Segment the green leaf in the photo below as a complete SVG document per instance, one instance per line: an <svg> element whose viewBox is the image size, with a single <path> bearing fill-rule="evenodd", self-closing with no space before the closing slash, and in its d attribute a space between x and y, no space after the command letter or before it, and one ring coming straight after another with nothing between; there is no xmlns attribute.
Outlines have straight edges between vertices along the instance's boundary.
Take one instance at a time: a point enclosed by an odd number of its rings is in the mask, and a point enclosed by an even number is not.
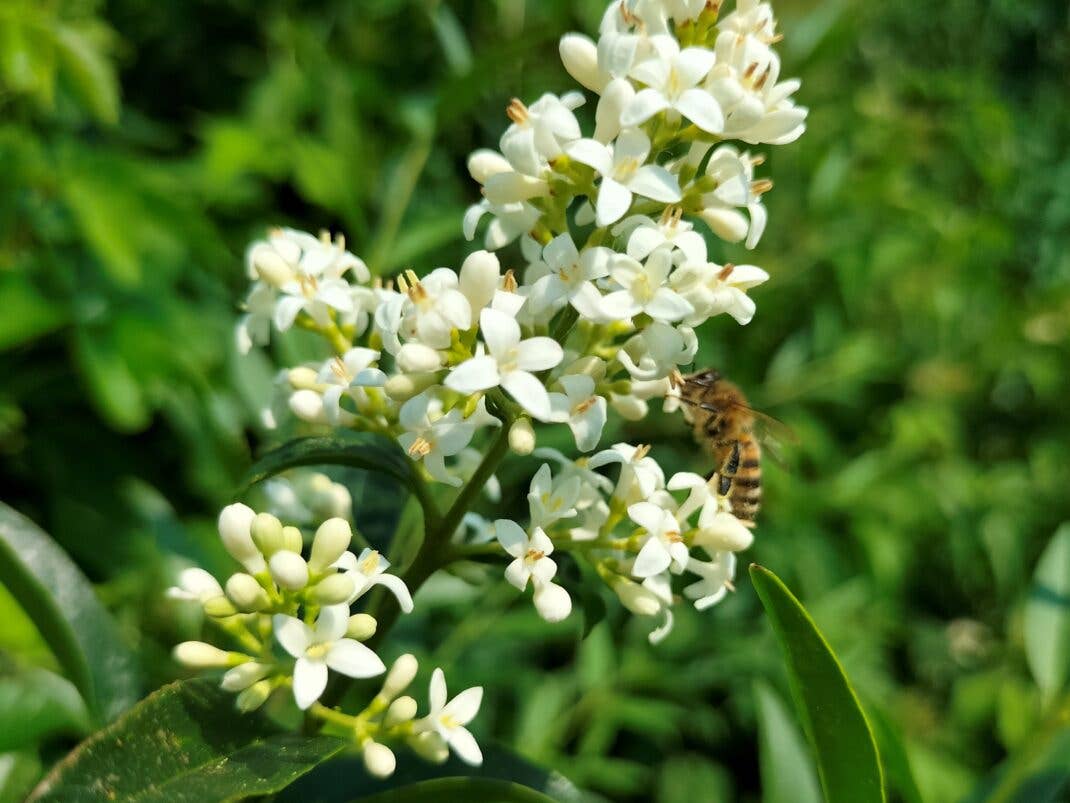
<svg viewBox="0 0 1070 803"><path fill-rule="evenodd" d="M373 796L373 800L409 799L385 796L402 788L443 780L505 784L533 790L541 796L530 800L550 799L562 803L582 803L590 799L569 780L556 772L547 770L528 761L509 749L492 743L481 745L484 759L482 766L471 768L452 755L444 765L432 765L417 759L400 761L396 773L388 779L376 779L368 776L360 757L348 756L325 763L282 792L277 798L277 803L303 803L312 799L318 803L346 803L362 796ZM457 799L465 801L511 799L491 797L486 798L473 795ZM427 798L449 800L454 798Z"/></svg>
<svg viewBox="0 0 1070 803"><path fill-rule="evenodd" d="M342 465L387 475L410 487L414 487L421 482L415 473L413 464L395 442L385 436L369 433L342 432L329 436L303 438L292 440L262 456L250 469L244 479L244 485L250 486L291 468L312 465Z"/></svg>
<svg viewBox="0 0 1070 803"><path fill-rule="evenodd" d="M8 506L0 502L0 580L32 618L70 680L78 688L95 718L104 721L111 720L136 701L139 695L139 682L136 661L120 638L116 625L96 597L90 584L58 544L32 522Z"/></svg>
<svg viewBox="0 0 1070 803"><path fill-rule="evenodd" d="M883 710L867 701L868 720L875 735L888 788L896 793L906 803L923 803L924 799L918 786L908 752L898 727Z"/></svg>
<svg viewBox="0 0 1070 803"><path fill-rule="evenodd" d="M1070 607L1067 603L1070 598L1070 524L1064 524L1055 533L1039 560L1034 577L1034 587L1025 607L1024 636L1027 662L1045 701L1050 701L1064 686L1070 673Z"/></svg>
<svg viewBox="0 0 1070 803"><path fill-rule="evenodd" d="M554 799L528 787L512 782L482 778L456 777L426 781L390 790L370 796L354 799L363 803L471 803L476 800L485 803L555 803Z"/></svg>
<svg viewBox="0 0 1070 803"><path fill-rule="evenodd" d="M821 794L814 766L803 737L781 699L769 685L759 681L754 684L759 730L759 755L763 803L821 803Z"/></svg>
<svg viewBox="0 0 1070 803"><path fill-rule="evenodd" d="M33 669L13 675L0 677L0 720L4 725L0 732L0 752L35 746L40 741L57 734L72 734L80 737L90 730L90 721L84 700L70 682L46 670Z"/></svg>
<svg viewBox="0 0 1070 803"><path fill-rule="evenodd" d="M150 803L200 803L204 801L228 801L279 791L318 764L339 753L348 743L329 736L305 736L283 732L259 714L240 715L234 708L234 697L206 679L173 683L152 694L110 726L90 737L54 768L28 799L35 802L89 803L99 801Z"/></svg>
<svg viewBox="0 0 1070 803"><path fill-rule="evenodd" d="M868 803L885 801L881 766L873 734L852 688L838 660L806 610L775 574L753 563L750 568L750 576L782 649L797 710L815 754L819 776L827 803Z"/></svg>
<svg viewBox="0 0 1070 803"><path fill-rule="evenodd" d="M87 32L70 27L62 27L56 33L55 41L63 75L74 93L91 114L101 122L108 124L116 124L119 114L119 84L113 67L102 54L99 46Z"/></svg>
<svg viewBox="0 0 1070 803"><path fill-rule="evenodd" d="M0 754L0 803L24 803L27 794L42 773L41 762L35 751L23 751Z"/></svg>

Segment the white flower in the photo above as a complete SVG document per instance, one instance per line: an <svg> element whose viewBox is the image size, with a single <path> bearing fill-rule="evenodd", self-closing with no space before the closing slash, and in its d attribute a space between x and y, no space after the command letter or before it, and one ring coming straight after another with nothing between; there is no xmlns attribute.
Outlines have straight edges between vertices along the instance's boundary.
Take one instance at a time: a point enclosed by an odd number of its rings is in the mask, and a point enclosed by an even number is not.
<svg viewBox="0 0 1070 803"><path fill-rule="evenodd" d="M747 294L747 290L763 283L770 277L767 272L755 266L726 264L722 267L716 263L696 264L681 265L673 275L671 283L678 293L692 305L695 313L685 318L685 323L696 325L717 314L727 313L744 326L751 321L756 311L756 304Z"/></svg>
<svg viewBox="0 0 1070 803"><path fill-rule="evenodd" d="M693 361L698 348L698 341L693 329L687 326L674 327L655 320L635 336L629 339L617 353L617 358L633 379L645 382L661 379L668 376L678 365L684 365Z"/></svg>
<svg viewBox="0 0 1070 803"><path fill-rule="evenodd" d="M347 604L351 604L374 586L381 585L390 591L397 599L401 610L406 614L413 610L413 601L409 590L403 580L398 576L386 573L391 564L377 551L365 548L358 557L351 552L344 552L332 566L345 572L354 581L354 591Z"/></svg>
<svg viewBox="0 0 1070 803"><path fill-rule="evenodd" d="M296 703L303 710L311 706L325 690L329 669L354 678L367 678L377 676L385 670L384 664L372 650L355 640L344 638L349 619L349 608L345 605L323 607L316 621L314 629L294 617L278 614L273 617L273 626L276 639L287 652L296 659L293 678L293 690Z"/></svg>
<svg viewBox="0 0 1070 803"><path fill-rule="evenodd" d="M697 610L704 610L721 601L731 587L731 582L735 574L736 559L734 553L725 551L718 553L715 559L711 562L700 561L692 558L688 561L687 570L700 576L700 580L685 587L684 595L693 600Z"/></svg>
<svg viewBox="0 0 1070 803"><path fill-rule="evenodd" d="M717 236L731 243L746 239L745 246L753 250L764 231L768 213L761 202L762 194L773 187L769 179L754 181L754 167L762 161L761 157L752 157L748 152L742 153L730 145L721 145L714 150L706 165L706 176L716 183L715 189L702 196L702 208L699 215ZM707 152L707 145L696 143L689 152L688 161L696 168ZM705 257L696 259L690 254L686 261L705 262ZM746 208L748 215L744 216L738 208Z"/></svg>
<svg viewBox="0 0 1070 803"><path fill-rule="evenodd" d="M179 574L178 585L167 590L167 596L173 599L202 602L223 595L223 590L218 581L210 574L201 568L194 567L185 569Z"/></svg>
<svg viewBox="0 0 1070 803"><path fill-rule="evenodd" d="M614 145L605 145L593 139L581 139L571 144L566 150L570 157L593 168L602 176L596 204L596 219L599 226L606 226L622 218L632 203L633 193L662 203L675 203L682 197L677 177L660 165L645 163L649 155L651 144L646 134L636 128L622 131Z"/></svg>
<svg viewBox="0 0 1070 803"><path fill-rule="evenodd" d="M405 402L399 410L399 422L406 431L398 436L399 443L414 460L422 459L429 474L437 481L456 486L461 485L461 480L448 471L445 465L445 458L458 454L469 444L476 430L476 421L472 417L465 419L461 410L456 407L443 415L443 402L429 391L424 391Z"/></svg>
<svg viewBox="0 0 1070 803"><path fill-rule="evenodd" d="M661 616L663 620L661 625L648 635L649 642L656 644L666 637L672 628L674 619L671 607L673 603L670 578L667 572L646 578L641 585L623 576L615 575L610 580L610 585L626 609L639 616Z"/></svg>
<svg viewBox="0 0 1070 803"><path fill-rule="evenodd" d="M621 118L622 114L635 97L636 91L631 81L625 78L613 78L606 86L596 108L596 124L593 138L602 143L609 143L619 135L622 129Z"/></svg>
<svg viewBox="0 0 1070 803"><path fill-rule="evenodd" d="M559 43L559 53L564 67L575 80L589 90L600 93L610 77L598 67L597 47L593 40L585 35L578 33L570 33L563 36Z"/></svg>
<svg viewBox="0 0 1070 803"><path fill-rule="evenodd" d="M679 320L695 312L690 302L666 285L672 266L672 255L664 248L651 253L644 264L624 254L615 254L610 271L610 277L623 289L612 292L603 297L601 306L604 314L614 319L629 319L643 312L658 321L670 322Z"/></svg>
<svg viewBox="0 0 1070 803"><path fill-rule="evenodd" d="M702 235L694 231L692 224L681 219L681 209L667 208L659 222L644 216L633 216L624 220L613 229L614 234L629 232L626 252L629 257L639 261L646 259L656 249L666 247L679 250L683 255L685 261L706 261L707 255L706 245Z"/></svg>
<svg viewBox="0 0 1070 803"><path fill-rule="evenodd" d="M415 340L434 349L449 349L453 329L464 331L472 326L472 315L469 301L458 288L459 282L458 275L448 268L437 268L421 279L413 271L407 271L405 277L398 277L398 285L406 294L409 301L402 306L400 333L404 340Z"/></svg>
<svg viewBox="0 0 1070 803"><path fill-rule="evenodd" d="M464 394L471 394L501 385L522 407L538 420L547 420L551 413L549 396L543 384L532 372L546 370L557 366L563 358L563 351L559 343L548 337L537 337L521 340L520 328L515 319L493 308L482 310L480 318L480 332L490 354L475 356L454 368L445 380L445 386Z"/></svg>
<svg viewBox="0 0 1070 803"><path fill-rule="evenodd" d="M640 578L646 578L662 572L671 567L675 573L680 573L686 568L689 551L681 536L681 527L673 512L662 508L652 502L641 502L628 506L628 516L637 524L645 529L648 534L647 539L636 557L632 571L633 575Z"/></svg>
<svg viewBox="0 0 1070 803"><path fill-rule="evenodd" d="M480 220L485 214L489 213L494 217L485 232L484 241L485 248L492 251L504 247L521 235L530 232L542 214L537 208L525 201L506 204L495 204L485 199L469 207L464 214L463 225L464 237L471 241L475 236L476 229Z"/></svg>
<svg viewBox="0 0 1070 803"><path fill-rule="evenodd" d="M640 125L661 111L670 110L680 114L708 133L720 133L724 126L724 115L716 99L708 92L698 86L714 65L715 55L713 51L700 47L689 47L682 50L672 35L656 35L649 38L656 55L640 62L631 69L630 76L648 87L639 91L622 114L621 123L626 127Z"/></svg>
<svg viewBox="0 0 1070 803"><path fill-rule="evenodd" d="M549 465L543 463L531 480L528 497L532 527L544 528L549 527L559 520L568 518L576 514L575 506L581 491L581 479L575 473L559 475L555 481L552 477Z"/></svg>
<svg viewBox="0 0 1070 803"><path fill-rule="evenodd" d="M595 394L596 380L585 374L567 374L560 377L558 381L565 393L550 393L551 406L553 411L553 420L568 423L576 442L577 448L582 452L590 451L597 446L607 419L607 403L605 398Z"/></svg>
<svg viewBox="0 0 1070 803"><path fill-rule="evenodd" d="M511 520L500 519L495 522L495 535L504 550L515 559L507 567L505 574L506 580L520 591L525 590L530 580L537 586L550 582L556 574L557 568L556 564L549 556L553 551L553 544L541 528L535 527L530 537L520 526Z"/></svg>
<svg viewBox="0 0 1070 803"><path fill-rule="evenodd" d="M324 363L317 377L318 382L327 386L323 393L323 407L328 423L338 425L344 419L352 418L352 415L341 407L342 396L347 396L353 400L359 411L368 404L368 396L364 389L371 387L382 387L386 380L386 374L373 364L377 362L380 356L379 352L372 349L358 347L350 349L344 355L333 357Z"/></svg>
<svg viewBox="0 0 1070 803"><path fill-rule="evenodd" d="M794 141L805 131L806 108L796 106L790 97L801 85L797 78L777 83L781 64L776 53L757 37L740 34L732 30L722 30L715 42L716 61L705 86L718 102L726 118L722 138L738 139L751 144L783 144Z"/></svg>
<svg viewBox="0 0 1070 803"><path fill-rule="evenodd" d="M432 732L450 747L461 760L470 765L475 766L482 764L483 757L478 745L470 732L464 727L477 715L482 699L483 691L482 687L469 688L447 702L447 690L444 675L440 668L436 668L432 675L429 692L430 713L416 724L419 729Z"/></svg>
<svg viewBox="0 0 1070 803"><path fill-rule="evenodd" d="M274 314L277 291L265 282L255 282L244 302L245 315L241 318L236 331L236 342L240 354L247 354L254 345L264 345L269 342L271 325Z"/></svg>
<svg viewBox="0 0 1070 803"><path fill-rule="evenodd" d="M562 155L562 145L579 138L581 134L579 124L572 110L584 103L583 95L578 92L571 92L560 98L550 93L545 94L529 107L516 98L510 104L506 112L513 123L502 136L500 143L501 151L515 170L528 176L539 176L547 161Z"/></svg>
<svg viewBox="0 0 1070 803"><path fill-rule="evenodd" d="M542 251L542 259L529 267L525 280L531 285L529 292L529 303L535 312L554 307L560 300L565 299L583 316L591 321L601 317L600 306L601 296L593 281L609 275L609 262L613 254L611 249L603 247L586 248L580 252L569 234L565 233L554 238Z"/></svg>
<svg viewBox="0 0 1070 803"><path fill-rule="evenodd" d="M629 504L650 498L656 491L664 487L664 474L661 468L653 458L649 456L650 446L635 446L625 443L618 443L593 455L587 462L587 468L592 469L616 463L621 465L620 475L613 495Z"/></svg>

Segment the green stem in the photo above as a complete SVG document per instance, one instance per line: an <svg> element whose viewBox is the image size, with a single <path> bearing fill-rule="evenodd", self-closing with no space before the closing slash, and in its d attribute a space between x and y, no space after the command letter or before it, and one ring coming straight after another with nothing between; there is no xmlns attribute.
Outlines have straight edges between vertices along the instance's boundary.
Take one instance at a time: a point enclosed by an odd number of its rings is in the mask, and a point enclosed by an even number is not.
<svg viewBox="0 0 1070 803"><path fill-rule="evenodd" d="M1036 763L1055 738L1070 724L1070 694L1059 700L1048 715L1033 732L1029 740L1009 759L1007 767L996 786L985 803L1009 803L1020 790L1023 783L1028 779L1035 768Z"/></svg>
<svg viewBox="0 0 1070 803"><path fill-rule="evenodd" d="M563 343L578 319L579 315L578 311L572 305L568 305L560 314L551 332L551 337L559 343Z"/></svg>

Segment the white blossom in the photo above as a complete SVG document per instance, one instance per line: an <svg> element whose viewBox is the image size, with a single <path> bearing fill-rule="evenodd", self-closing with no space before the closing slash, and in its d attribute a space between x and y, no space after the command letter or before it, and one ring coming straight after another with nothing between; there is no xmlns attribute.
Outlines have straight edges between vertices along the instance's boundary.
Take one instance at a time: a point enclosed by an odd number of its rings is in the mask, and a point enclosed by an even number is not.
<svg viewBox="0 0 1070 803"><path fill-rule="evenodd" d="M689 550L682 537L680 524L673 511L666 510L651 502L640 502L629 506L628 513L631 520L647 531L647 537L635 560L632 572L635 577L644 578L658 574L670 568L676 573L682 572L687 564Z"/></svg>
<svg viewBox="0 0 1070 803"><path fill-rule="evenodd" d="M605 398L595 393L596 384L593 378L585 374L565 374L557 380L565 393L550 393L550 400L553 413L552 420L568 423L575 439L577 448L582 452L592 451L599 443L607 419L607 403Z"/></svg>
<svg viewBox="0 0 1070 803"><path fill-rule="evenodd" d="M713 561L701 561L691 557L688 562L687 570L698 575L700 580L685 587L683 594L694 601L696 609L705 610L723 599L729 589L735 572L736 560L734 553L726 551L718 553Z"/></svg>
<svg viewBox="0 0 1070 803"><path fill-rule="evenodd" d="M461 760L470 765L479 766L483 759L481 751L473 736L465 726L477 715L482 699L483 691L482 687L475 687L464 690L451 700L447 700L447 689L444 674L440 668L436 668L432 675L429 692L430 712L426 717L416 723L417 730L429 732L446 744Z"/></svg>
<svg viewBox="0 0 1070 803"><path fill-rule="evenodd" d="M596 321L601 315L600 305L601 295L593 281L609 275L609 264L613 254L611 249L603 247L587 248L580 252L569 234L565 233L556 237L542 249L541 260L530 265L525 278L531 286L529 292L529 303L535 311L556 307L559 301L566 300L585 318Z"/></svg>
<svg viewBox="0 0 1070 803"><path fill-rule="evenodd" d="M673 274L671 282L677 293L693 307L694 313L685 318L685 322L696 325L717 314L727 313L743 326L751 321L756 311L756 303L746 294L748 290L765 282L770 277L764 270L752 265L725 265L692 263L680 266Z"/></svg>
<svg viewBox="0 0 1070 803"><path fill-rule="evenodd" d="M654 251L643 264L624 254L615 255L610 270L611 279L622 288L603 297L601 304L602 312L613 319L630 319L642 312L658 321L669 322L677 321L692 314L694 310L691 303L666 284L673 264L669 251L662 249Z"/></svg>
<svg viewBox="0 0 1070 803"><path fill-rule="evenodd" d="M711 70L715 60L714 52L702 47L689 47L682 50L674 37L665 33L650 37L650 44L655 54L635 65L629 75L647 86L636 94L622 114L621 123L626 127L640 125L658 113L669 110L683 116L707 133L718 134L724 127L724 116L717 100L706 90L698 86Z"/></svg>
<svg viewBox="0 0 1070 803"><path fill-rule="evenodd" d="M354 590L347 604L351 604L362 596L374 586L381 585L391 592L396 598L403 613L410 613L414 607L410 591L402 579L396 575L386 573L391 564L376 550L365 548L358 557L349 551L343 553L333 565L342 571L353 580Z"/></svg>

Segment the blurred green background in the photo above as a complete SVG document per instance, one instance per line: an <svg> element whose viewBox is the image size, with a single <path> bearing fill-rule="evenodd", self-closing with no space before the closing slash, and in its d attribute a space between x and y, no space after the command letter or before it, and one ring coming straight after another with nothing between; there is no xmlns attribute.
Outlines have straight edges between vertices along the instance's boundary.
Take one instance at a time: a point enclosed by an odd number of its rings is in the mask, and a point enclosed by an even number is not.
<svg viewBox="0 0 1070 803"><path fill-rule="evenodd" d="M774 276L757 294L759 316L745 329L723 316L705 327L701 362L723 368L800 437L780 466L767 467L767 507L750 557L775 569L813 612L928 803L967 799L1010 752L1035 750L1044 708L1024 650L1023 615L1038 558L1070 511L1070 17L1065 0L963 0L892 2L782 0L778 3L785 74L803 78L799 101L811 109L808 133L796 144L768 150L770 228L755 253L715 245L716 260L755 261ZM236 356L232 332L245 283L241 253L270 224L339 230L378 274L459 264L467 250L459 219L478 194L463 165L469 150L497 143L509 99L571 88L555 53L566 30L596 31L603 0L324 0L320 2L3 0L0 11L0 497L50 531L94 581L157 684L178 675L167 650L192 627L159 595L179 556L220 567L212 524L264 440L257 413L272 392L272 355ZM778 722L791 713L776 650L745 574L734 597L708 614L683 613L669 641L654 649L645 642L648 625L616 610L582 642L575 623L548 628L516 595L496 587L430 586L422 613L403 625L390 650L411 648L449 668L450 682L488 687L476 733L498 739L605 797L629 801L801 801L804 786L777 788L793 749ZM24 617L0 587L0 720L13 715L13 678L53 661ZM57 715L0 742L0 790L16 766L49 764L78 738L79 722ZM615 434L649 443L668 468L700 468L680 419L654 415ZM370 488L356 484L357 520L370 530L390 530ZM523 482L535 466L515 459L502 479ZM299 344L276 346L276 364L291 362Z"/></svg>

